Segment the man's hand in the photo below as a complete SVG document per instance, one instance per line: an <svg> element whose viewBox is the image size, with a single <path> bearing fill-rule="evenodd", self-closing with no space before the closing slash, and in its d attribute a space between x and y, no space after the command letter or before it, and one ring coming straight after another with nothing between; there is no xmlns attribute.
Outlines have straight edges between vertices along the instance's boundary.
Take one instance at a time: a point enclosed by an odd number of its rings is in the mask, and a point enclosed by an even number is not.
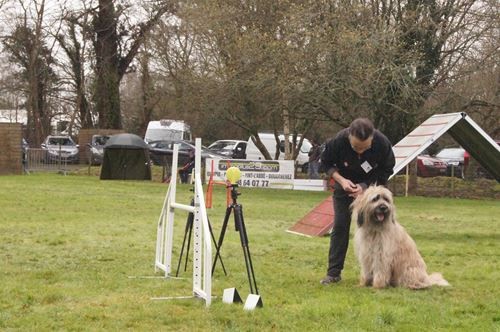
<svg viewBox="0 0 500 332"><path fill-rule="evenodd" d="M353 182L348 179L343 178L341 182L340 180L340 185L342 186L343 190L349 193L350 193L356 190L357 189L357 185L353 183Z"/></svg>
<svg viewBox="0 0 500 332"><path fill-rule="evenodd" d="M355 198L359 196L359 195L363 193L363 188L362 186L358 184L354 184L352 181L341 176L338 172L333 172L332 176L336 182L340 184L344 191L351 197Z"/></svg>
<svg viewBox="0 0 500 332"><path fill-rule="evenodd" d="M360 184L356 184L349 195L351 197L356 198L362 194L363 193L363 189Z"/></svg>
<svg viewBox="0 0 500 332"><path fill-rule="evenodd" d="M343 179L340 183L344 191L347 192L349 196L354 198L358 197L363 191L363 189L360 184L355 184L351 181L347 179L343 178Z"/></svg>

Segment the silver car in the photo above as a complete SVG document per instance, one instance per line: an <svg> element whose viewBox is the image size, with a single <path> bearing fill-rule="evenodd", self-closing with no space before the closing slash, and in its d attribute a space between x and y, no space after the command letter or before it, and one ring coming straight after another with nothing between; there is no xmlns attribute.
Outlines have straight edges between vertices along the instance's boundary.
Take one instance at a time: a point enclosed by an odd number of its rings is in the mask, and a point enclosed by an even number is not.
<svg viewBox="0 0 500 332"><path fill-rule="evenodd" d="M91 143L88 144L90 154L89 155L91 165L101 165L103 160L104 148L104 147L110 136L106 135L93 135L92 138Z"/></svg>
<svg viewBox="0 0 500 332"><path fill-rule="evenodd" d="M46 150L46 161L50 163L58 162L73 163L79 163L79 151L78 146L73 140L70 136L65 136L49 135L44 141L41 145L42 149Z"/></svg>

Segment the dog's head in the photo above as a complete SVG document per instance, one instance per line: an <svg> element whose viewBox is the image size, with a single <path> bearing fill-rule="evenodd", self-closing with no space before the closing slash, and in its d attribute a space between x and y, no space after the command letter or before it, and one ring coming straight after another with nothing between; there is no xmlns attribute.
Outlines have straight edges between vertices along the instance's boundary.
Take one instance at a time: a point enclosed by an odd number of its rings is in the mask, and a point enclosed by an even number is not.
<svg viewBox="0 0 500 332"><path fill-rule="evenodd" d="M356 220L359 228L366 224L372 225L376 227L384 224L388 222L394 222L394 215L395 213L392 193L386 188L382 186L371 186L366 189L364 193L356 198L351 207L353 211L352 216L353 220Z"/></svg>

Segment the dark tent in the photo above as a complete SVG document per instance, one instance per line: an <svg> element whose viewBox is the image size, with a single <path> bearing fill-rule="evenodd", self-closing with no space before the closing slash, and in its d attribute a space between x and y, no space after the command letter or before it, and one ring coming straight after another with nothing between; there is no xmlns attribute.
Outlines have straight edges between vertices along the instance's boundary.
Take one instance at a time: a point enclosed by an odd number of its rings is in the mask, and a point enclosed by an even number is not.
<svg viewBox="0 0 500 332"><path fill-rule="evenodd" d="M101 180L108 179L133 180L151 180L151 171L148 145L138 136L133 134L118 134L110 137L104 148L104 154L100 177Z"/></svg>

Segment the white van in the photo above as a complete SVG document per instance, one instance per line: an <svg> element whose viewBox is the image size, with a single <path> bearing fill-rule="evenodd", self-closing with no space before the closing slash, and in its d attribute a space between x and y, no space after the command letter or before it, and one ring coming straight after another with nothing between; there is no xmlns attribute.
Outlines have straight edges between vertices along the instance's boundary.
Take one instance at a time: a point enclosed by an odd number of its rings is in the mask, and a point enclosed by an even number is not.
<svg viewBox="0 0 500 332"><path fill-rule="evenodd" d="M303 141L298 155L295 161L296 165L302 167L303 170L307 169L308 159L309 161L308 153L312 146L311 142L305 137ZM275 137L273 133L259 133L259 136L265 147L266 147L272 158L274 158L276 151L276 142ZM265 159L260 151L252 141L250 136L247 143L246 154L246 159L251 160L261 160ZM284 134L279 135L280 143L280 154L278 159L283 160L285 156ZM289 142L292 143L293 139L292 134L289 137ZM300 139L300 135L297 136L297 141L301 140Z"/></svg>
<svg viewBox="0 0 500 332"><path fill-rule="evenodd" d="M158 140L168 141L185 140L190 141L192 140L191 127L182 120L174 120L164 119L157 121L150 121L147 128L144 139L146 143L153 141L160 141Z"/></svg>

